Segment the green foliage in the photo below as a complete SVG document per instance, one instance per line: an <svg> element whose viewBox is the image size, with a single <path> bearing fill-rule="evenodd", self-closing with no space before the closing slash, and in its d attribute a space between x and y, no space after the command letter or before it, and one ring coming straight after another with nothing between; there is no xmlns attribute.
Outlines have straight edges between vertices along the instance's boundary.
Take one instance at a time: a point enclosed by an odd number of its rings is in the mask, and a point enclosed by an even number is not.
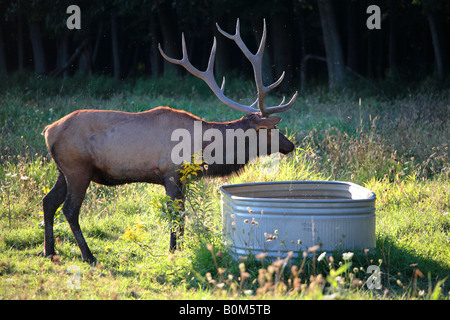
<svg viewBox="0 0 450 320"><path fill-rule="evenodd" d="M376 124L377 118L371 120L371 125L369 131L362 125L357 128L354 136L331 125L320 133L317 129L311 130L304 141L310 146L311 150L309 156L320 161L324 170L329 170L332 178L340 177L348 180L357 181L366 181L371 178L380 179L385 178L392 181L395 175L399 173L403 168L399 162L397 154L376 131Z"/></svg>
<svg viewBox="0 0 450 320"><path fill-rule="evenodd" d="M173 202L170 197L166 195L156 198L152 199L151 205L154 211L157 212L157 219L162 223L168 223L171 231L175 231L179 225L183 223L184 215L182 211L182 200L178 199Z"/></svg>
<svg viewBox="0 0 450 320"><path fill-rule="evenodd" d="M142 79L121 85L105 82L103 78L77 78L59 82L43 78L38 86L22 75L15 75L10 83L3 83L0 92L0 274L0 299L222 299L226 298L297 299L449 299L450 252L448 247L450 224L450 183L448 159L448 120L443 116L449 92L420 93L394 98L363 96L359 106L359 96L316 91L299 98L298 104L284 114L279 127L297 146L295 151L278 159L278 166L263 158L247 166L240 174L229 177L194 179L199 167L191 163L182 168L187 183L183 186L186 197L183 211L171 217L170 202L161 186L142 184L107 187L91 184L81 210L80 224L87 241L99 262L96 266L84 264L73 236L59 209L56 219L55 237L58 256L53 262L35 255L43 249L42 198L52 186L58 173L48 158L41 132L44 126L78 108L93 108L140 111L164 104L192 112L209 120L231 120L241 115L200 94L201 89L186 81L167 81L164 89L158 83ZM352 255L341 252L322 252L315 246L296 259L289 256L273 261L263 255L243 257L237 262L223 243L219 186L223 184L283 180L352 180L376 193L376 249L355 250ZM182 250L169 254L169 229L178 226L180 214L186 217ZM370 275L366 272L369 265L378 265L381 271L381 290L369 290L366 284ZM79 267L81 289L71 289L66 285L72 267ZM252 89L242 81L230 95L240 96ZM433 102L438 106L431 114L426 111ZM162 97L157 90L166 90Z"/></svg>

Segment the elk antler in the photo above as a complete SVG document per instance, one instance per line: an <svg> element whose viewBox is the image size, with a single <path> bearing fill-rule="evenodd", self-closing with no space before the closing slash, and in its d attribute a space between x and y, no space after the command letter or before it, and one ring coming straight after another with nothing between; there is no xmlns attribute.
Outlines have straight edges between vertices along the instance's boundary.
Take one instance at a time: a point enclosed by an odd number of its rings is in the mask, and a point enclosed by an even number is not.
<svg viewBox="0 0 450 320"><path fill-rule="evenodd" d="M210 88L219 99L221 101L225 104L239 111L247 113L253 113L258 111L255 108L258 103L258 98L252 105L248 106L242 105L229 99L229 98L224 95L225 77L223 79L221 87L219 88L215 80L213 70L215 57L216 47L216 39L214 36L214 40L210 55L207 69L203 72L194 67L190 62L188 56L185 42L184 33L182 33L182 48L183 56L181 60L174 59L167 56L163 51L159 43L158 48L162 56L169 62L183 66L185 69L195 76L202 79Z"/></svg>
<svg viewBox="0 0 450 320"><path fill-rule="evenodd" d="M240 22L237 18L236 31L235 35L231 35L221 29L217 23L216 24L219 32L226 37L235 41L238 46L252 65L258 94L257 98L253 104L249 106L242 105L227 98L224 94L225 76L223 79L221 87L219 88L214 78L213 70L216 48L216 37L214 40L210 55L207 69L203 72L195 68L190 62L188 58L184 35L182 33L182 46L183 56L181 60L174 59L167 56L161 48L159 43L158 48L162 56L168 61L172 63L181 65L192 74L204 80L220 101L233 108L246 113L252 113L258 111L255 108L257 104L262 114L266 117L273 113L282 112L290 108L293 104L297 96L297 91L288 103L284 104L285 99L284 96L279 106L268 107L264 107L264 99L266 94L280 84L285 76L284 71L278 80L268 86L264 86L262 74L262 60L266 38L266 24L264 18L264 25L262 38L256 55L251 53L243 41L240 35Z"/></svg>
<svg viewBox="0 0 450 320"><path fill-rule="evenodd" d="M222 30L218 24L216 23L219 32L226 37L232 40L234 40L246 57L251 63L253 68L255 81L258 92L258 105L264 117L271 114L284 111L290 108L293 104L297 96L297 91L287 104L283 104L285 100L284 96L280 105L268 108L264 107L264 99L266 94L280 84L284 78L285 72L283 72L279 79L270 85L268 86L264 86L262 72L262 62L266 38L266 23L264 18L263 21L263 33L258 50L256 54L251 53L243 41L240 35L240 22L238 17L236 25L236 31L234 36Z"/></svg>

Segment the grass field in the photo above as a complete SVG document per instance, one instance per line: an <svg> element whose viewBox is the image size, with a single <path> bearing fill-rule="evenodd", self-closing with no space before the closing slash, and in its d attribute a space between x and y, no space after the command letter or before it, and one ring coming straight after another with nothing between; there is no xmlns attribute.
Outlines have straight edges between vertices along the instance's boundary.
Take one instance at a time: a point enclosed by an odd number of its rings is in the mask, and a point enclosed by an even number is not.
<svg viewBox="0 0 450 320"><path fill-rule="evenodd" d="M437 90L428 82L411 91L405 88L400 95L358 87L339 94L318 88L301 94L293 108L284 114L279 126L296 144L296 151L283 158L277 176L261 174L261 163L250 165L238 176L195 181L190 184L187 203L188 217L183 249L170 255L168 224L158 205L165 194L161 186L142 184L107 187L91 184L81 211L80 220L82 230L98 262L95 266L82 262L78 247L61 211L54 217L57 257L54 261L37 256L43 249L44 236L41 200L56 179L56 169L47 154L41 132L46 125L77 109L110 109L137 112L164 105L189 111L207 120L224 121L240 118L241 114L221 105L209 92L205 85L194 79L140 79L120 84L108 78L98 77L63 80L39 78L29 75L17 74L1 80L0 95L0 299L324 299L449 299L450 283L450 160L448 155L450 90ZM251 256L236 262L222 243L219 186L226 183L285 180L351 180L376 192L376 248L349 253L335 252L324 257L319 249L306 257L276 261ZM229 95L246 103L253 99L252 84L239 79L228 84ZM370 276L366 271L369 265L378 265L382 273L381 289L369 290L366 284ZM277 104L280 97L273 97L267 102Z"/></svg>

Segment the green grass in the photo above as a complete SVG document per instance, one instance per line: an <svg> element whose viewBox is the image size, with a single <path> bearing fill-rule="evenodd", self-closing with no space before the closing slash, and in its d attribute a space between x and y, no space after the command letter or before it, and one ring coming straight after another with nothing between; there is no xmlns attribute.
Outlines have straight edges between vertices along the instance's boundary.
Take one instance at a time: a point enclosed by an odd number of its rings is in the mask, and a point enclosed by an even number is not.
<svg viewBox="0 0 450 320"><path fill-rule="evenodd" d="M46 125L77 109L88 108L142 111L161 105L188 110L206 119L223 121L239 118L241 114L223 106L212 97L205 85L194 79L138 79L132 82L120 83L101 77L56 80L17 74L2 82L0 93L0 299L221 299L225 298L254 299L258 298L283 299L449 299L450 253L450 168L448 154L449 129L448 116L450 92L434 90L421 86L419 91L390 96L349 92L339 94L318 89L302 94L293 108L284 114L279 128L295 141L297 150L282 159L277 174L263 174L263 161L249 166L238 176L200 180L191 184L186 231L182 250L170 255L168 226L152 203L165 195L162 186L142 184L107 187L90 184L80 217L82 230L98 262L95 266L84 263L69 227L62 214L57 214L55 229L57 260L53 262L35 255L43 249L42 198L56 180L56 169L47 156L44 140L40 133ZM320 250L304 257L274 261L249 257L241 261L233 261L228 248L222 244L219 186L223 184L274 180L348 180L362 185L377 193L376 249L355 251L351 261L344 260L341 252L334 252L319 261ZM248 103L253 97L253 84L239 80L228 83L227 94ZM370 291L365 284L370 275L366 272L369 265L378 265L382 273L382 289ZM279 96L269 98L269 103L279 104ZM135 239L125 236L127 232L141 236ZM80 289L73 288L78 278Z"/></svg>

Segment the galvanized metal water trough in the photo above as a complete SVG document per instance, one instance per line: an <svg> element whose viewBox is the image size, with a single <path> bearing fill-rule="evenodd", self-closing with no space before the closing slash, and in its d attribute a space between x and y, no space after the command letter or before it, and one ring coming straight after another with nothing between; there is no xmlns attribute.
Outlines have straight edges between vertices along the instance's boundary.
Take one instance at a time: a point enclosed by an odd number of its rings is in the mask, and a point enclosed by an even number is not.
<svg viewBox="0 0 450 320"><path fill-rule="evenodd" d="M227 244L231 246L232 253L239 256L243 255L265 253L270 257L285 257L288 251L292 251L294 258L312 246L321 245L320 250L325 251L362 249L375 247L375 205L376 195L371 191L358 185L348 182L326 181L287 181L285 182L271 182L225 185L220 188L222 195L222 213L224 237Z"/></svg>

